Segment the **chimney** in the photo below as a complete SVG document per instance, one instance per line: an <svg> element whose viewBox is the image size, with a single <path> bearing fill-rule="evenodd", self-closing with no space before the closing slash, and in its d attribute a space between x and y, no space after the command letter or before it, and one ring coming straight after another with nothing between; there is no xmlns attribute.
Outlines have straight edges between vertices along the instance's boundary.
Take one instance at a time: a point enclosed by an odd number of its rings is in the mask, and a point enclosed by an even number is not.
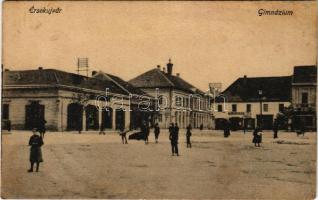
<svg viewBox="0 0 318 200"><path fill-rule="evenodd" d="M176 76L179 77L180 77L180 73L176 73Z"/></svg>
<svg viewBox="0 0 318 200"><path fill-rule="evenodd" d="M38 70L43 70L43 67L40 66L39 68L38 66Z"/></svg>
<svg viewBox="0 0 318 200"><path fill-rule="evenodd" d="M247 76L245 75L244 74L243 81L244 86L246 86L247 82Z"/></svg>
<svg viewBox="0 0 318 200"><path fill-rule="evenodd" d="M172 75L172 71L173 65L171 62L171 58L169 58L169 63L167 63L167 73L170 75Z"/></svg>
<svg viewBox="0 0 318 200"><path fill-rule="evenodd" d="M157 69L159 69L160 71L161 67L160 65L159 65L157 65Z"/></svg>
<svg viewBox="0 0 318 200"><path fill-rule="evenodd" d="M97 71L92 71L92 76L96 75L97 73Z"/></svg>

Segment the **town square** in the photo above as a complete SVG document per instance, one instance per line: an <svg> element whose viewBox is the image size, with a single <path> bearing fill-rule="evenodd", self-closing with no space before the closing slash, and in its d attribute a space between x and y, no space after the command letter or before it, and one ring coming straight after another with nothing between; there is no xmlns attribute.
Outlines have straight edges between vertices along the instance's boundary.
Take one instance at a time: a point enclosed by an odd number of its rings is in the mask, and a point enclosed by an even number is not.
<svg viewBox="0 0 318 200"><path fill-rule="evenodd" d="M303 1L287 2L271 1L44 1L5 1L3 5L1 81L1 197L5 199L296 199L314 199L317 191L317 47L315 42L317 34L317 15L315 2Z"/></svg>
<svg viewBox="0 0 318 200"><path fill-rule="evenodd" d="M97 131L79 135L75 132L63 133L46 133L43 149L44 162L39 172L27 173L28 161L28 147L26 142L32 133L19 131L2 136L2 198L66 198L96 198L117 199L138 198L155 199L159 198L170 199L180 198L203 199L247 199L312 199L315 195L316 153L316 133L307 133L303 136L297 137L295 133L287 132L280 132L278 140L272 139L272 132L265 132L261 148L255 148L251 142L252 138L251 131L245 134L241 131L233 132L230 138L224 138L222 131L200 131L193 131L192 148L186 148L184 131L180 131L180 157L170 156L170 146L167 132L160 133L158 145L154 141L154 136L151 132L149 145L145 145L143 141L129 140L127 145L123 145L117 133L106 133L106 135L99 135Z"/></svg>

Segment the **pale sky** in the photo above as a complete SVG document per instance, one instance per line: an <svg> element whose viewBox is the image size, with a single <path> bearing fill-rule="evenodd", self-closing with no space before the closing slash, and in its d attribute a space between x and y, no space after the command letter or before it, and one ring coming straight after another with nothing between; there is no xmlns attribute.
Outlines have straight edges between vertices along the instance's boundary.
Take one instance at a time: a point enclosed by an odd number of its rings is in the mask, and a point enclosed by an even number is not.
<svg viewBox="0 0 318 200"><path fill-rule="evenodd" d="M154 68L158 65L165 66L170 56L174 65L173 74L179 72L184 79L201 89L206 90L209 82L221 82L224 89L239 77L245 75L249 77L262 76L274 76L291 75L295 65L311 65L316 64L317 54L316 46L317 20L316 2L166 2L103 2L97 1L85 2L81 1L73 2L4 2L3 15L3 66L12 70L36 69L39 65L45 68L54 68L76 73L76 68L77 57L89 57L90 70L99 70L122 77L125 80L129 80L146 71ZM292 10L294 14L290 16L257 16L260 8L268 10ZM48 7L60 7L63 11L59 14L33 14L28 11L33 6L37 8Z"/></svg>

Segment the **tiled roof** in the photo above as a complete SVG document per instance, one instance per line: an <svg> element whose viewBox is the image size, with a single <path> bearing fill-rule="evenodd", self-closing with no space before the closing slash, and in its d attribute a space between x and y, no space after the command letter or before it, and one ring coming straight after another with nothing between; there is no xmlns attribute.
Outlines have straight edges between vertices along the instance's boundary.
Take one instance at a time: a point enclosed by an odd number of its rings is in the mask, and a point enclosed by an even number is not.
<svg viewBox="0 0 318 200"><path fill-rule="evenodd" d="M164 72L157 68L148 71L144 73L129 81L133 86L140 88L172 88L181 90L186 92L193 93L197 93L204 94L204 93L191 84L187 82L178 76L170 75Z"/></svg>
<svg viewBox="0 0 318 200"><path fill-rule="evenodd" d="M291 86L292 76L283 76L281 77L262 77L250 78L246 77L240 78L230 85L225 91L221 93L226 99L226 101L231 102L256 102L260 100L259 92L257 91L262 90L262 97L264 101L278 101L287 102L291 101ZM216 98L216 101L219 102L225 100L221 98Z"/></svg>
<svg viewBox="0 0 318 200"><path fill-rule="evenodd" d="M104 92L106 88L109 88L109 92L119 94L123 94L127 95L127 92L121 88L111 81L92 78L71 73L53 69L44 69L40 70L34 70L12 71L3 71L3 86L9 85L13 85L17 86L22 85L54 85L58 87L61 86L69 86L74 88L83 89L88 89L100 91Z"/></svg>
<svg viewBox="0 0 318 200"><path fill-rule="evenodd" d="M311 65L313 66L295 66L294 68L293 83L316 83L317 81L317 66Z"/></svg>
<svg viewBox="0 0 318 200"><path fill-rule="evenodd" d="M112 75L107 73L102 72L98 72L97 74L92 77L94 77L98 79L104 80L111 80L115 82L120 87L121 87L129 93L132 94L140 95L149 96L149 95L140 89L136 87L133 86L133 85L117 76ZM110 78L110 79L107 78L107 75Z"/></svg>

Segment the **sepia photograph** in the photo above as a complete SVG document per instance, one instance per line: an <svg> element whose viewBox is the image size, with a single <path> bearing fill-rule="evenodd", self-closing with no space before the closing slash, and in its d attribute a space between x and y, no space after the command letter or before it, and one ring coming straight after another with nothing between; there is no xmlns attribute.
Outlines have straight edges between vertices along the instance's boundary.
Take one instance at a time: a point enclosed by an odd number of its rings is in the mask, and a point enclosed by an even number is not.
<svg viewBox="0 0 318 200"><path fill-rule="evenodd" d="M1 119L1 198L6 199L296 199L316 199L317 139L317 1L3 1L2 6Z"/></svg>

